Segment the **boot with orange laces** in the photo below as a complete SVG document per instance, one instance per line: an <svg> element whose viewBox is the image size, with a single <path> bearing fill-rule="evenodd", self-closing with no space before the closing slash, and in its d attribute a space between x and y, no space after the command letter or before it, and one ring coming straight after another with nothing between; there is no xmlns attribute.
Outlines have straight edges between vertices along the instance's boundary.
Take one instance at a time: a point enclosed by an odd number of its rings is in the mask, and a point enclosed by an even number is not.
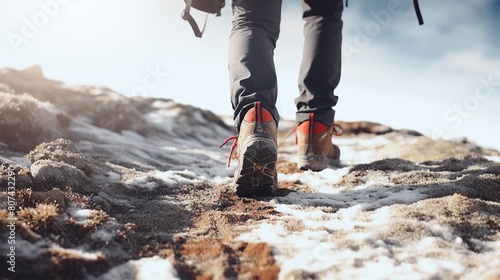
<svg viewBox="0 0 500 280"><path fill-rule="evenodd" d="M307 170L320 171L326 168L338 168L340 165L340 150L338 146L333 144L331 139L333 135L339 136L343 133L343 129L339 125L333 124L329 126L314 120L314 113L309 113L309 119L303 122L295 128L296 132L296 140L298 147L298 158L297 167L302 170Z"/></svg>
<svg viewBox="0 0 500 280"><path fill-rule="evenodd" d="M277 174L276 170L277 152L277 125L273 117L269 111L261 106L260 102L255 102L253 107L247 111L243 120L241 123L238 136L228 138L221 146L231 140L235 140L231 148L228 166L232 157L238 159L238 165L235 170L234 181L237 195L246 197L271 195L277 187ZM233 156L235 148L237 153Z"/></svg>

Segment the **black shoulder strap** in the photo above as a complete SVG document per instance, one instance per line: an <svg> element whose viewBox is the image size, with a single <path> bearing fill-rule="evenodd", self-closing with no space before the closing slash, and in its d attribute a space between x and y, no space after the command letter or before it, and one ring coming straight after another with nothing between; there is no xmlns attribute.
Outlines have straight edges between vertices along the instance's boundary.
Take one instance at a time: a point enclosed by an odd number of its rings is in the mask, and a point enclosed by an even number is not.
<svg viewBox="0 0 500 280"><path fill-rule="evenodd" d="M418 0L414 0L413 3L414 1L414 6L415 10L419 23L419 25L423 25L424 24L422 16L419 5Z"/></svg>
<svg viewBox="0 0 500 280"><path fill-rule="evenodd" d="M414 0L413 2L414 4L414 8L418 19L419 25L423 25L424 24L422 15L420 9L419 5L418 0ZM346 0L346 7L348 7L348 0Z"/></svg>

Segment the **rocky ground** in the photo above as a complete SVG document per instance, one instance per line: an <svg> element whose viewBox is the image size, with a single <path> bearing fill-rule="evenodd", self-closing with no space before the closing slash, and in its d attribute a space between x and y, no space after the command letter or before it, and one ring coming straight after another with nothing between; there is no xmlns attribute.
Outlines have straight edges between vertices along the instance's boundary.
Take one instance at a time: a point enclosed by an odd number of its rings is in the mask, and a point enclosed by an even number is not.
<svg viewBox="0 0 500 280"><path fill-rule="evenodd" d="M294 138L284 136L292 124L283 120L279 137L279 190L273 197L241 198L234 195L231 186L232 167L226 168L228 149L220 149L218 144L235 132L221 118L213 113L169 100L140 97L127 98L107 88L87 86L71 86L45 78L38 66L23 71L0 69L0 264L1 279L500 279L500 152L480 147L465 139L451 141L433 140L414 131L400 130L369 122L339 122L345 129L345 134L333 140L341 147L343 167L316 172L296 170ZM15 263L8 263L10 257L14 245Z"/></svg>

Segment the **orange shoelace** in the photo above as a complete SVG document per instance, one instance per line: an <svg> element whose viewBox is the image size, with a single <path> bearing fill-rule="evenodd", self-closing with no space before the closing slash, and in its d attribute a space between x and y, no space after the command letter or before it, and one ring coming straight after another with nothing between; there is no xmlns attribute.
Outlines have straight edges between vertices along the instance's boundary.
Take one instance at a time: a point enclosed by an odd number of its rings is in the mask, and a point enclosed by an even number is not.
<svg viewBox="0 0 500 280"><path fill-rule="evenodd" d="M232 145L231 146L229 155L228 160L228 165L227 165L229 168L231 161L231 159L237 159L238 157L237 153L235 153L235 150L237 146L238 139L238 135L236 135L228 138L220 145L220 149L221 148L226 145L229 141L233 141Z"/></svg>

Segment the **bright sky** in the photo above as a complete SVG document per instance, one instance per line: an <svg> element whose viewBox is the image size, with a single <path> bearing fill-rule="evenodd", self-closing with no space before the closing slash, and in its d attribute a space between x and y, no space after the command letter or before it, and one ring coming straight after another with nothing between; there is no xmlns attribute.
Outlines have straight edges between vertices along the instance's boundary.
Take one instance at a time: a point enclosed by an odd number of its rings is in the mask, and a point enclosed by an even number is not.
<svg viewBox="0 0 500 280"><path fill-rule="evenodd" d="M426 24L419 26L410 0L384 0L380 1L352 0L344 11L344 53L342 79L336 93L340 98L336 108L338 120L366 120L384 123L397 128L415 129L427 135L447 138L464 136L483 145L500 149L498 124L500 105L500 37L498 31L500 24L500 1L490 0L467 1L463 0L419 1ZM183 0L102 0L0 0L0 68L7 67L21 69L37 64L42 66L46 77L63 81L69 84L104 85L128 96L141 95L169 98L226 115L231 114L227 65L228 38L231 26L230 0L219 18L210 15L206 33L202 39L195 38L188 24L179 17L183 8ZM293 101L297 94L297 74L301 58L302 36L302 21L299 1L284 0L281 35L276 51L275 60L279 81L278 109L284 118L293 119L295 109ZM195 17L202 23L205 14L195 12ZM400 10L388 9L395 4Z"/></svg>

